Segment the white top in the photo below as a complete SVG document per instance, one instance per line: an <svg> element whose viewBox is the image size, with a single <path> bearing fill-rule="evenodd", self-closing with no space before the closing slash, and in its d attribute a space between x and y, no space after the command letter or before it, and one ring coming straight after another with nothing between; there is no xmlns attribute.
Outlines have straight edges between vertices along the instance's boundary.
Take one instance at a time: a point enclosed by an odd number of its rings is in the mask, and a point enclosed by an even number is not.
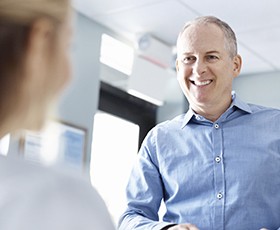
<svg viewBox="0 0 280 230"><path fill-rule="evenodd" d="M90 184L90 183L80 176L73 173L60 172L52 169L34 165L19 159L18 160L0 156L0 229L11 230L92 230L113 230L115 229L104 203L100 197Z"/></svg>

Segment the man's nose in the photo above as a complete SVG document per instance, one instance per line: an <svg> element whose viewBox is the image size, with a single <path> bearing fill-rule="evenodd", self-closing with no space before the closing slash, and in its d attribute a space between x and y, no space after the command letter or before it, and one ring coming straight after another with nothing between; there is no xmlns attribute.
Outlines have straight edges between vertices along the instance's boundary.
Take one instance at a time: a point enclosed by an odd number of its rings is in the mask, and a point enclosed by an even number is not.
<svg viewBox="0 0 280 230"><path fill-rule="evenodd" d="M193 66L193 72L199 76L203 75L205 73L207 69L207 65L204 61L204 60L201 59L197 59Z"/></svg>

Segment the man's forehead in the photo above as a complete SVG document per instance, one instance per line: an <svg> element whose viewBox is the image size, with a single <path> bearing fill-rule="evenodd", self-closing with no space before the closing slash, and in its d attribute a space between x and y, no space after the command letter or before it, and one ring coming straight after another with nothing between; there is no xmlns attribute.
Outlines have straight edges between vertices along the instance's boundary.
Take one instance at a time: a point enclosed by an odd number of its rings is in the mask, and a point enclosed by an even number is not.
<svg viewBox="0 0 280 230"><path fill-rule="evenodd" d="M225 39L224 35L222 31L219 27L214 24L213 24L207 23L209 24L197 25L192 25L185 29L180 38L178 39L177 48L178 53L182 54L185 53L190 53L201 52L205 53L214 52L219 52L221 53L225 48L224 44Z"/></svg>
<svg viewBox="0 0 280 230"><path fill-rule="evenodd" d="M199 37L203 35L212 34L223 35L223 32L220 27L213 23L196 23L198 24L194 24L190 25L184 29L185 30L181 33L181 37L187 36L188 37Z"/></svg>

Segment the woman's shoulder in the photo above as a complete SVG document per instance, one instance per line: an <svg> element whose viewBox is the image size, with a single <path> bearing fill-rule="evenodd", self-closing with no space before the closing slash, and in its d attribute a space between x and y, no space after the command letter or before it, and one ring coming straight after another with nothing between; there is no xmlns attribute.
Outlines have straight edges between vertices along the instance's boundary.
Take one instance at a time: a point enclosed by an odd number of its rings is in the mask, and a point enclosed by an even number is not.
<svg viewBox="0 0 280 230"><path fill-rule="evenodd" d="M2 204L0 208L4 206L9 207L13 217L17 214L17 228L12 229L36 229L51 229L114 229L111 219L104 202L100 196L87 179L82 175L69 169L62 170L54 167L49 168L31 164L22 160L0 158L0 171L2 184L0 183L2 198ZM2 228L2 223L0 219L0 225L1 229L9 229L8 227Z"/></svg>

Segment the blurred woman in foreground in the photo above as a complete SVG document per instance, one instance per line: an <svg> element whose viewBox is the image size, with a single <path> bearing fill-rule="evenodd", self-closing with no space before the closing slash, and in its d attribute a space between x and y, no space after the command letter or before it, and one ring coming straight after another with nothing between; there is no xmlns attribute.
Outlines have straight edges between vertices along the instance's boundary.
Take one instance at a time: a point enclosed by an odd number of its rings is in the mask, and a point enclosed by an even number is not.
<svg viewBox="0 0 280 230"><path fill-rule="evenodd" d="M0 139L7 134L23 129L39 130L44 124L49 108L70 78L69 46L71 38L71 8L68 0L0 0L0 129ZM12 160L1 156L0 161L0 229L8 230L13 229L41 229L79 230L88 229L109 230L114 229L105 205L91 185L77 176L69 175L29 164L20 160Z"/></svg>

